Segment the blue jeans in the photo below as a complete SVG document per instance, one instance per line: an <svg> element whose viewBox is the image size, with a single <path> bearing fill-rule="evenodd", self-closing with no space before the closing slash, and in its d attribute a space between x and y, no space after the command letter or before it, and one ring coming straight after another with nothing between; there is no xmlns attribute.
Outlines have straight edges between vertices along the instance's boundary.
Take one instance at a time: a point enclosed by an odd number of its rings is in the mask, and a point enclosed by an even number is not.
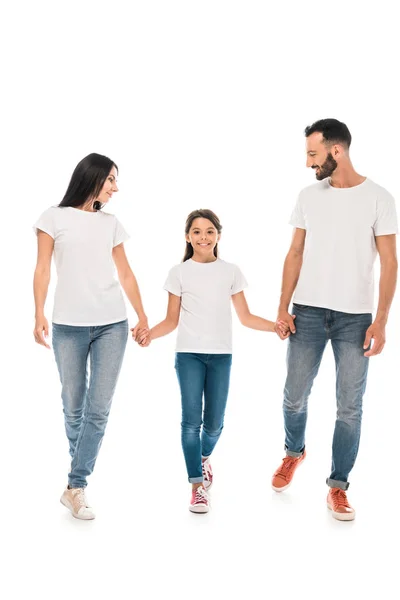
<svg viewBox="0 0 400 600"><path fill-rule="evenodd" d="M112 399L122 363L128 336L128 320L103 326L70 326L53 323L53 348L62 386L62 397L66 432L69 443L69 451L72 459L69 477L69 486L75 488L87 487L86 478L92 473L105 431L111 406ZM90 367L88 370L88 358Z"/></svg>
<svg viewBox="0 0 400 600"><path fill-rule="evenodd" d="M222 432L226 405L229 389L229 384L232 359L232 354L207 354L178 352L176 356L175 366L181 392L182 409L181 440L188 474L189 482L194 483L199 483L203 481L202 468L202 457L210 456ZM204 412L203 409L203 394L204 396Z"/></svg>
<svg viewBox="0 0 400 600"><path fill-rule="evenodd" d="M331 340L336 366L336 384L337 414L332 447L332 470L327 482L328 486L346 490L349 486L348 477L355 463L359 447L362 413L362 403L366 385L369 359L364 356L363 344L366 332L372 321L371 313L351 314L326 309L294 304L292 313L296 315L295 324L297 332L289 337L287 360L288 373L284 391L285 446L287 455L296 457L302 454L305 446L305 433L307 417L307 404L314 379L317 374L327 342Z"/></svg>

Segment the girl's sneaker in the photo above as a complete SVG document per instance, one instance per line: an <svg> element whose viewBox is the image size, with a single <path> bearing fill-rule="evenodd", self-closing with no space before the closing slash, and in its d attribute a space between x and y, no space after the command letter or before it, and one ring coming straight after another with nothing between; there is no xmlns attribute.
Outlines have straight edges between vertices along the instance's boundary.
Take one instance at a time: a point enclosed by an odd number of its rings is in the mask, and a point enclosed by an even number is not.
<svg viewBox="0 0 400 600"><path fill-rule="evenodd" d="M202 464L203 484L205 488L207 491L211 488L213 481L213 475L212 468L208 457Z"/></svg>
<svg viewBox="0 0 400 600"><path fill-rule="evenodd" d="M84 488L66 488L60 500L63 505L70 510L73 516L78 519L85 520L91 520L95 518L95 515L92 509L88 504L85 496L85 492Z"/></svg>
<svg viewBox="0 0 400 600"><path fill-rule="evenodd" d="M200 486L193 490L190 504L189 509L191 512L198 513L207 513L209 510L209 501L207 492L203 486Z"/></svg>

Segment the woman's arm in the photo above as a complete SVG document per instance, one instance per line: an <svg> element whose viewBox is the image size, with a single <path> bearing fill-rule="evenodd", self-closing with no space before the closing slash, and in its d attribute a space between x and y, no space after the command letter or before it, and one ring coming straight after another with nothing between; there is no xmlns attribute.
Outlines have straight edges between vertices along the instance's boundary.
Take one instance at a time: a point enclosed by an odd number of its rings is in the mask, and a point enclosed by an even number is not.
<svg viewBox="0 0 400 600"><path fill-rule="evenodd" d="M133 330L133 335L136 336L137 332L142 329L148 329L148 322L146 314L145 314L137 281L127 259L123 244L121 243L113 248L112 255L117 271L119 280L124 291L128 299L136 313L139 321Z"/></svg>
<svg viewBox="0 0 400 600"><path fill-rule="evenodd" d="M169 292L167 312L166 318L155 326L148 332L139 335L137 340L140 345L144 347L149 345L152 340L166 335L175 330L178 324L179 320L181 304L181 297L175 295Z"/></svg>
<svg viewBox="0 0 400 600"><path fill-rule="evenodd" d="M48 323L44 313L44 308L50 281L51 261L52 255L54 248L54 239L45 232L38 230L37 238L38 242L37 262L34 274L34 280L33 284L35 307L35 319L34 338L37 343L50 349L50 347L45 340L48 336L49 332Z"/></svg>
<svg viewBox="0 0 400 600"><path fill-rule="evenodd" d="M251 314L246 300L244 292L243 291L238 293L231 296L233 304L241 324L252 329L270 332L276 332L275 323L271 321L255 315Z"/></svg>

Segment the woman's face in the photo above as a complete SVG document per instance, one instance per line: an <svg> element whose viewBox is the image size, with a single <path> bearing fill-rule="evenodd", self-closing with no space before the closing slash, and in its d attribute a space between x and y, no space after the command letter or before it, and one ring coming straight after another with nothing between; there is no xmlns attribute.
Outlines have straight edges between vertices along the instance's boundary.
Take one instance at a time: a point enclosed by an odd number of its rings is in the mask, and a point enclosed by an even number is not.
<svg viewBox="0 0 400 600"><path fill-rule="evenodd" d="M114 192L117 192L118 190L116 178L117 176L117 172L115 167L113 167L110 172L100 192L98 197L95 199L105 205L111 198Z"/></svg>

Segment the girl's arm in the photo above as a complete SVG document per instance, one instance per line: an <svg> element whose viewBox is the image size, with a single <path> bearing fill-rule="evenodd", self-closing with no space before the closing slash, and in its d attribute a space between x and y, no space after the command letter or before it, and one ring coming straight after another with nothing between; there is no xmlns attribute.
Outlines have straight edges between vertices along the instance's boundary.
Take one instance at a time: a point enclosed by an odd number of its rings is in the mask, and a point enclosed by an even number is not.
<svg viewBox="0 0 400 600"><path fill-rule="evenodd" d="M274 322L255 315L251 314L246 300L244 292L243 291L238 293L231 296L233 304L241 324L252 329L263 331L272 332L276 331Z"/></svg>
<svg viewBox="0 0 400 600"><path fill-rule="evenodd" d="M38 247L37 262L34 274L34 280L33 284L35 307L35 319L34 338L37 343L47 348L51 348L44 339L48 337L48 323L44 313L44 308L50 281L51 261L54 245L54 239L45 232L38 230L37 238L38 240Z"/></svg>
<svg viewBox="0 0 400 600"><path fill-rule="evenodd" d="M148 330L148 322L146 314L145 314L137 281L127 259L123 244L123 243L113 247L112 256L117 269L119 281L127 297L138 317L139 321L133 330L132 329L134 338L137 332L143 329Z"/></svg>
<svg viewBox="0 0 400 600"><path fill-rule="evenodd" d="M165 319L156 325L148 332L139 335L137 340L140 345L144 347L149 345L152 340L166 335L175 330L178 324L179 320L181 304L181 297L175 295L169 292L169 297L168 301L167 314Z"/></svg>

